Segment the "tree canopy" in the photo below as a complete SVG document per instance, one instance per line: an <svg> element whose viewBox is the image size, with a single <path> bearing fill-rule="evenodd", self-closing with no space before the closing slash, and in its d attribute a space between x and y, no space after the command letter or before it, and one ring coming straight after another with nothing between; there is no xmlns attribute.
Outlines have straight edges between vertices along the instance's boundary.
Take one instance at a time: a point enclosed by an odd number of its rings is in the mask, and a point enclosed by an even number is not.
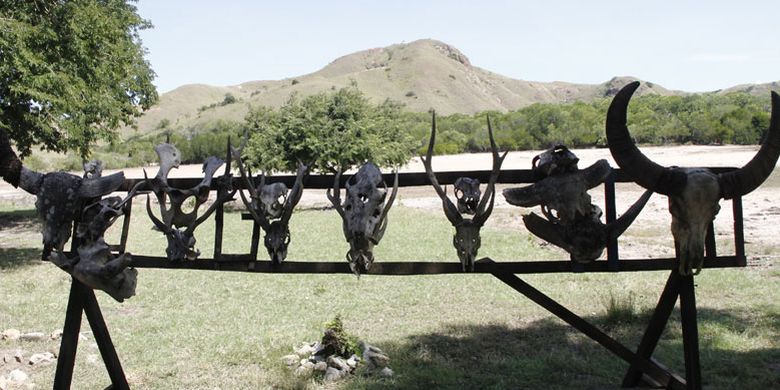
<svg viewBox="0 0 780 390"><path fill-rule="evenodd" d="M22 156L29 155L33 145L40 145L45 149L60 152L76 150L84 157L89 154L91 146L98 140L115 140L118 126L131 124L135 116L156 102L158 95L152 82L154 73L146 59L139 32L152 26L139 16L135 5L123 0L6 0L0 3L0 137L6 132Z"/></svg>
<svg viewBox="0 0 780 390"><path fill-rule="evenodd" d="M364 95L353 85L331 93L322 93L302 98L294 95L277 111L264 107L255 108L247 115L245 124L251 135L247 153L249 163L266 171L294 171L299 161L308 165L314 170L329 171L351 167L370 161L382 167L406 163L416 145L403 127L405 122L400 105L388 101L379 105L372 105Z"/></svg>

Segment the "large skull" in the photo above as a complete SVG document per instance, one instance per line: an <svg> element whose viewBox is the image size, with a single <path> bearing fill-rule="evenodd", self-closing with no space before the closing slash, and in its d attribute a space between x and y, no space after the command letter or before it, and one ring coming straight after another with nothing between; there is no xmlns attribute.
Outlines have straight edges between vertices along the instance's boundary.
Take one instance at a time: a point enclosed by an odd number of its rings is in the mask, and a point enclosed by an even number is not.
<svg viewBox="0 0 780 390"><path fill-rule="evenodd" d="M371 241L375 240L375 233L379 226L387 192L386 188L380 188L379 185L384 183L379 169L373 163L365 163L359 170L346 184L346 197L343 206L346 217L346 224L349 237L355 239L367 239Z"/></svg>
<svg viewBox="0 0 780 390"><path fill-rule="evenodd" d="M472 215L476 212L479 202L481 196L480 183L478 179L476 179L465 177L458 177L454 183L454 190L457 201L457 205L458 211L462 214L468 214Z"/></svg>
<svg viewBox="0 0 780 390"><path fill-rule="evenodd" d="M771 92L772 104L772 114L768 133L760 149L751 161L738 170L720 174L716 174L704 168L665 168L653 162L643 155L633 143L626 124L628 102L639 85L638 81L624 87L614 98L609 108L606 124L607 137L611 153L620 167L641 186L668 196L672 221L672 229L679 260L679 272L684 275L694 274L699 272L703 264L705 234L709 225L719 210L718 202L721 198L730 199L747 194L759 186L772 172L780 155L780 98L776 92Z"/></svg>
<svg viewBox="0 0 780 390"><path fill-rule="evenodd" d="M277 219L281 217L288 194L288 188L284 183L278 182L276 183L259 186L259 201L263 212L267 219Z"/></svg>
<svg viewBox="0 0 780 390"><path fill-rule="evenodd" d="M50 260L56 265L70 274L90 288L102 290L120 302L135 295L135 290L137 282L137 270L130 267L132 263L131 255L127 252L115 258L101 236L94 242L78 246L78 257L70 259L58 252L51 255Z"/></svg>

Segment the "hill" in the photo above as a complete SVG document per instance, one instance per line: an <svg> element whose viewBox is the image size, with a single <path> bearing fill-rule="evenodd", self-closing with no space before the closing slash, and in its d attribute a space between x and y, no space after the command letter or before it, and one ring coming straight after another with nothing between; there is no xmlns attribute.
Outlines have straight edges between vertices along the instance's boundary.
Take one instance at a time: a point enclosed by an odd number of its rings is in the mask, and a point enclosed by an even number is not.
<svg viewBox="0 0 780 390"><path fill-rule="evenodd" d="M600 84L579 84L563 82L535 82L509 78L472 65L467 56L452 46L436 40L425 39L407 43L361 51L338 58L320 70L310 74L273 81L251 81L234 86L220 87L199 84L183 86L162 95L159 104L149 110L138 120L137 129L124 129L123 135L144 134L166 127L175 131L194 131L218 120L241 121L251 106L281 106L293 92L305 96L341 88L355 82L367 97L377 103L390 99L404 103L407 110L422 112L434 108L441 114L462 113L468 114L488 110L506 111L519 109L534 103L563 103L577 101L589 101L611 95L628 82L637 79L630 77L617 77ZM653 93L663 95L680 95L686 92L668 90L652 82L644 82L637 94ZM726 93L735 90L760 93L772 86L768 84L740 86L717 92Z"/></svg>

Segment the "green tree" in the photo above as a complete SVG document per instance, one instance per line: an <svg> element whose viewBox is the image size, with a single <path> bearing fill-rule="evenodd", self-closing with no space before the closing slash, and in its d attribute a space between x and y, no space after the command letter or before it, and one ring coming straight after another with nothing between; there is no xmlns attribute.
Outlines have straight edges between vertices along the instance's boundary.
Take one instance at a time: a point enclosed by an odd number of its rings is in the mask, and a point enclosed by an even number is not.
<svg viewBox="0 0 780 390"><path fill-rule="evenodd" d="M92 145L98 140L116 141L116 130L121 124L131 124L141 111L156 102L158 96L152 81L154 74L145 58L139 32L152 26L139 16L135 5L123 0L7 0L0 3L0 149L0 175L4 175L10 160L16 161L10 148L9 137L22 156L29 155L34 144L56 152L76 150L84 157L88 156Z"/></svg>
<svg viewBox="0 0 780 390"><path fill-rule="evenodd" d="M331 93L321 93L301 99L295 94L276 112L264 107L254 109L246 116L245 127L252 135L246 151L247 160L251 165L267 171L287 170L294 171L299 161L308 164L313 170L328 171L354 166L370 161L382 166L387 166L406 163L416 145L402 126L405 121L400 105L389 101L375 106L353 85Z"/></svg>

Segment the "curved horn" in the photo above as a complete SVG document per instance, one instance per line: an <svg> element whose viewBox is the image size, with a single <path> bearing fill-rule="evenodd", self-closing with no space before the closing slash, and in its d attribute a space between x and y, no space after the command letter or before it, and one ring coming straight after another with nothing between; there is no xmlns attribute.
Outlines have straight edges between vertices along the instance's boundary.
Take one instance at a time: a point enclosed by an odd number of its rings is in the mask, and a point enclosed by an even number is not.
<svg viewBox="0 0 780 390"><path fill-rule="evenodd" d="M43 174L25 168L20 160L11 147L9 138L5 130L0 129L0 175L5 181L14 186L14 188L20 187L27 192L35 195L39 192L43 181Z"/></svg>
<svg viewBox="0 0 780 390"><path fill-rule="evenodd" d="M483 197L477 208L476 215L473 220L481 225L487 220L492 212L495 194L495 185L499 176L502 164L509 151L504 152L504 154L500 156L494 138L491 124L489 116L487 116L487 122L493 162L491 173L487 187L486 192ZM488 199L490 199L487 205Z"/></svg>
<svg viewBox="0 0 780 390"><path fill-rule="evenodd" d="M611 239L617 239L633 222L647 203L653 192L647 189L643 194L624 214L612 223L608 224L607 228L608 238Z"/></svg>
<svg viewBox="0 0 780 390"><path fill-rule="evenodd" d="M462 222L463 218L457 210L457 208L447 196L445 191L439 183L432 169L432 165L431 165L433 149L435 143L436 127L436 118L435 111L432 115L432 120L431 135L429 140L429 144L426 157L420 156L425 168L428 178L436 192L442 200L445 215L452 225L457 225Z"/></svg>
<svg viewBox="0 0 780 390"><path fill-rule="evenodd" d="M300 200L302 195L303 187L303 179L308 173L308 166L300 162L299 163L298 170L294 184L283 207L282 219L286 224L290 220L293 210Z"/></svg>
<svg viewBox="0 0 780 390"><path fill-rule="evenodd" d="M776 92L771 92L772 110L769 129L765 139L760 149L750 162L738 170L721 174L718 177L720 188L722 198L729 199L749 193L761 185L772 172L780 155L780 97Z"/></svg>
<svg viewBox="0 0 780 390"><path fill-rule="evenodd" d="M682 172L667 168L655 163L641 153L632 140L626 124L628 104L632 95L639 86L639 81L628 84L622 88L613 99L608 110L606 122L606 131L608 143L612 156L620 167L638 184L643 187L665 195L678 195L686 185L687 176Z"/></svg>
<svg viewBox="0 0 780 390"><path fill-rule="evenodd" d="M95 178L91 178L83 179L82 183L78 190L79 197L84 198L96 198L113 192L123 184L125 176L123 172L118 172L111 175Z"/></svg>

